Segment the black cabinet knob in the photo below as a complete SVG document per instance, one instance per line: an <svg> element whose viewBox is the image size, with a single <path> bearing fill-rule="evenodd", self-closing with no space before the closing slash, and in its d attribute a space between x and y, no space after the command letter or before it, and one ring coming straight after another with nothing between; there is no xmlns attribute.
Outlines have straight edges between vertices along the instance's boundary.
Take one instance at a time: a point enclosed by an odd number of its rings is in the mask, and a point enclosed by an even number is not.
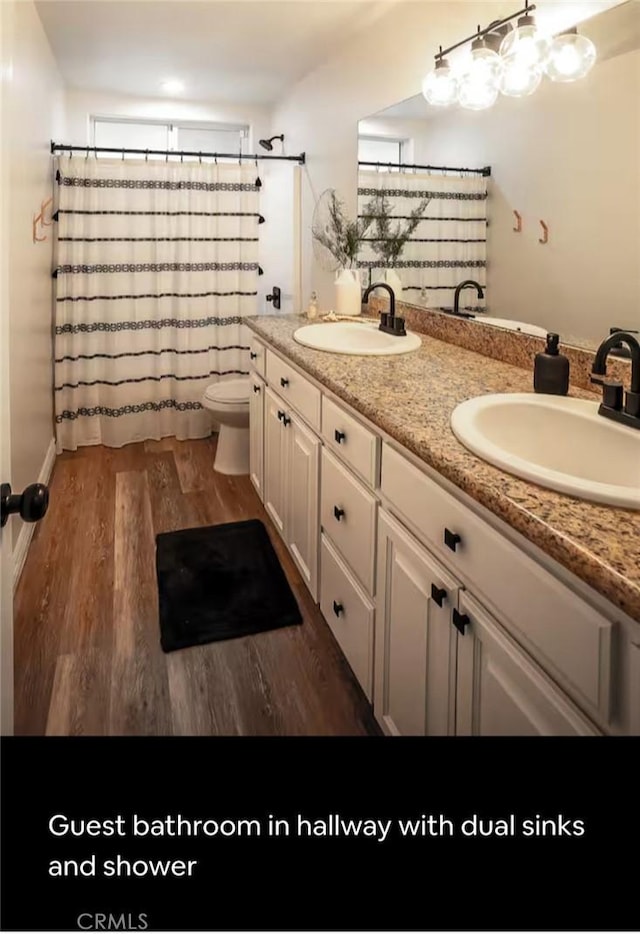
<svg viewBox="0 0 640 934"><path fill-rule="evenodd" d="M340 445L346 438L346 434L342 431L336 429L334 433L334 437L336 442Z"/></svg>
<svg viewBox="0 0 640 934"><path fill-rule="evenodd" d="M26 522L36 522L43 518L47 511L49 502L49 491L45 485L37 483L28 486L20 496L12 494L10 483L1 484L0 493L0 526L4 526L11 514L18 514Z"/></svg>
<svg viewBox="0 0 640 934"><path fill-rule="evenodd" d="M280 384L282 388L286 388L289 384L289 380L287 378L281 377L280 380Z"/></svg>
<svg viewBox="0 0 640 934"><path fill-rule="evenodd" d="M278 410L277 414L278 420L283 421L283 420L285 417L285 412L281 410Z"/></svg>
<svg viewBox="0 0 640 934"><path fill-rule="evenodd" d="M255 384L253 386L253 392L255 393L259 393L260 391L260 386Z"/></svg>
<svg viewBox="0 0 640 934"><path fill-rule="evenodd" d="M334 506L334 517L335 517L337 521L341 521L342 518L345 514L345 510L337 506Z"/></svg>
<svg viewBox="0 0 640 934"><path fill-rule="evenodd" d="M258 356L256 352L250 351L250 359L252 360L257 359L257 355Z"/></svg>
<svg viewBox="0 0 640 934"><path fill-rule="evenodd" d="M282 419L284 427L287 427L291 422L291 418L285 415L284 414L283 421Z"/></svg>
<svg viewBox="0 0 640 934"><path fill-rule="evenodd" d="M334 614L338 617L344 612L344 608L342 604L338 603L334 600L333 603L333 608Z"/></svg>
<svg viewBox="0 0 640 934"><path fill-rule="evenodd" d="M443 603L447 596L447 592L444 588L439 588L434 584L432 582L431 589L431 596L435 603L440 607L442 607Z"/></svg>
<svg viewBox="0 0 640 934"><path fill-rule="evenodd" d="M468 615L459 613L460 612L456 609L454 607L452 615L453 624L460 633L460 634L464 636L466 627L470 624L470 620Z"/></svg>
<svg viewBox="0 0 640 934"><path fill-rule="evenodd" d="M461 543L461 537L456 533L451 532L448 528L445 528L444 535L444 542L446 546L455 552L457 545Z"/></svg>

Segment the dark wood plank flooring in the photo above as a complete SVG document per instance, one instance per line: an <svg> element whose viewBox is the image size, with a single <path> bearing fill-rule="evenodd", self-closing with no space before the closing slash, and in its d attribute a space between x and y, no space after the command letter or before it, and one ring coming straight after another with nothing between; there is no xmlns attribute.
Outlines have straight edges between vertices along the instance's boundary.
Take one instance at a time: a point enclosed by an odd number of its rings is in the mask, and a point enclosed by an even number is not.
<svg viewBox="0 0 640 934"><path fill-rule="evenodd" d="M247 477L227 477L212 471L216 439L205 440L180 442L174 439L130 445L122 449L86 448L58 457L50 485L51 501L47 516L37 527L15 599L15 633L16 733L43 735L364 735L378 732L365 698ZM157 533L258 517L265 523L305 619L302 625L166 654L160 649L154 541Z"/></svg>

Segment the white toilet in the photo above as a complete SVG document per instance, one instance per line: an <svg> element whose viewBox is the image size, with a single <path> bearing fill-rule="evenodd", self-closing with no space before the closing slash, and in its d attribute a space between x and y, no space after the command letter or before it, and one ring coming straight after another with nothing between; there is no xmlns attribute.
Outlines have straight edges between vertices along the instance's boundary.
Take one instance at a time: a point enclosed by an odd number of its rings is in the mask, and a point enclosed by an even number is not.
<svg viewBox="0 0 640 934"><path fill-rule="evenodd" d="M249 399L250 383L249 379L232 379L209 385L203 394L202 405L211 412L213 419L220 425L216 455L213 467L215 471L229 475L244 475L249 473Z"/></svg>

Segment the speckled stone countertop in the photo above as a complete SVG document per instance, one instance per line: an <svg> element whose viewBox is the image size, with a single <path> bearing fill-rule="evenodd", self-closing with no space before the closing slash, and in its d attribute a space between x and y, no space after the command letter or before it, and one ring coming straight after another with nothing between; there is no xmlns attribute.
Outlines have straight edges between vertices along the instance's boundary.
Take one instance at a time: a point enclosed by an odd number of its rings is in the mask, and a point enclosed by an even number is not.
<svg viewBox="0 0 640 934"><path fill-rule="evenodd" d="M634 619L640 622L640 513L591 503L549 490L515 477L487 463L464 448L451 431L449 421L452 410L463 400L491 392L532 392L532 374L526 370L421 334L422 346L418 351L399 356L371 357L334 354L306 348L293 341L293 332L307 321L300 316L262 316L244 319L251 329L382 430L613 603ZM584 390L572 388L570 395L593 399L598 398Z"/></svg>

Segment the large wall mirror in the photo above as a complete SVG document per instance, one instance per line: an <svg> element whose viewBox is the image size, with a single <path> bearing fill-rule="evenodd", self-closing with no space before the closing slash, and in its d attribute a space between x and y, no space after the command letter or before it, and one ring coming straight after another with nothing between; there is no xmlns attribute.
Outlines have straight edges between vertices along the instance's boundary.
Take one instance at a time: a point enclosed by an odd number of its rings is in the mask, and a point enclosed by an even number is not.
<svg viewBox="0 0 640 934"><path fill-rule="evenodd" d="M359 121L358 213L376 215L360 255L363 282L388 280L404 302L450 313L455 309L478 320L537 333L557 330L564 342L587 347L597 346L613 327L640 331L640 0L630 0L580 23L580 33L594 41L599 58L587 77L572 83L556 83L546 79L532 96L520 98L500 96L491 110L437 109L419 95ZM456 296L455 287L468 278L483 288L467 287ZM446 171L403 166L444 166Z"/></svg>

